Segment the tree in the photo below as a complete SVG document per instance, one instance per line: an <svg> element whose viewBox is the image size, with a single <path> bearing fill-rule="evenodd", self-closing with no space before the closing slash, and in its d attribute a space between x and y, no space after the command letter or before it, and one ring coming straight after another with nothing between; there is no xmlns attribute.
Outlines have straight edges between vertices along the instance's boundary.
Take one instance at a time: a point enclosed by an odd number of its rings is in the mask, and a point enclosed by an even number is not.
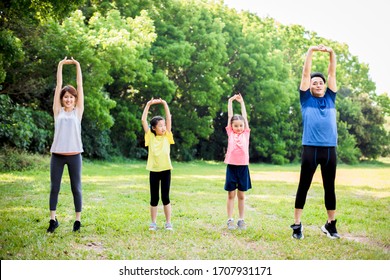
<svg viewBox="0 0 390 280"><path fill-rule="evenodd" d="M49 0L21 0L17 1L7 0L0 1L0 9L1 13L0 18L0 83L7 82L2 85L1 92L7 92L7 86L13 83L13 81L7 81L6 77L12 68L14 63L22 63L26 59L25 52L24 39L29 37L36 32L31 32L36 26L45 21L52 18L59 20L65 17L79 5L84 1L82 0L70 0L65 2Z"/></svg>
<svg viewBox="0 0 390 280"><path fill-rule="evenodd" d="M362 137L357 139L358 141L358 145L363 155L364 156L371 159L375 159L382 155L386 156L385 149L387 147L387 154L390 141L389 134L384 128L385 120L380 107L376 104L373 101L367 94L361 94L355 100L360 104L363 117L364 117L363 122L359 124L355 124L355 129L359 129L359 126L361 126L364 132Z"/></svg>
<svg viewBox="0 0 390 280"><path fill-rule="evenodd" d="M374 99L382 109L383 112L385 116L390 116L390 98L388 93L384 93L379 95L374 96Z"/></svg>
<svg viewBox="0 0 390 280"><path fill-rule="evenodd" d="M5 125L18 123L23 116L29 119L20 130L2 128L1 142L35 151L47 151L53 129L51 108L55 81L56 63L65 56L73 56L82 64L86 106L82 126L85 155L89 157L107 158L113 155L142 158L146 156L140 119L143 107L152 97L165 99L170 105L176 144L172 148L172 157L177 160L190 160L196 158L223 160L226 147L226 104L229 97L238 91L243 94L247 108L251 131L250 153L252 162L270 162L278 164L298 160L301 146L301 119L298 89L305 52L310 45L322 43L332 46L337 55L339 130L339 154L343 161L353 162L361 153L364 157L374 158L389 153L388 134L384 128L384 117L388 112L388 95L375 95L375 85L368 76L368 66L350 53L347 45L323 38L299 25L284 26L272 18L262 18L247 12L238 12L225 6L222 1L196 0L100 0L59 2L46 0L1 1L0 52L0 93L8 98L2 98L3 105L10 103L6 116L1 116ZM316 53L315 71L327 72L328 56ZM73 67L65 67L63 82L73 84L75 75ZM151 113L163 114L158 105Z"/></svg>
<svg viewBox="0 0 390 280"><path fill-rule="evenodd" d="M384 154L386 154L385 150L389 145L389 141L388 132L386 132L383 125L385 121L380 107L371 100L368 94L362 94L358 96L348 97L342 100L339 104L340 120L348 124L347 128L350 134L356 138L357 145L363 157L371 159L375 159Z"/></svg>
<svg viewBox="0 0 390 280"><path fill-rule="evenodd" d="M223 84L223 77L226 76L227 70L224 66L226 59L226 52L225 39L223 33L223 23L212 15L209 10L211 6L205 2L195 1L184 2L178 1L173 1L158 12L158 16L154 15L156 29L158 36L152 48L153 59L156 72L164 73L174 85L175 92L166 92L165 96L159 95L169 101L173 120L173 130L176 143L173 147L173 157L180 160L192 160L196 155L195 145L197 145L200 139L207 139L213 130L212 121L220 107L219 100L224 91ZM157 94L150 88L143 90L146 96L151 97Z"/></svg>

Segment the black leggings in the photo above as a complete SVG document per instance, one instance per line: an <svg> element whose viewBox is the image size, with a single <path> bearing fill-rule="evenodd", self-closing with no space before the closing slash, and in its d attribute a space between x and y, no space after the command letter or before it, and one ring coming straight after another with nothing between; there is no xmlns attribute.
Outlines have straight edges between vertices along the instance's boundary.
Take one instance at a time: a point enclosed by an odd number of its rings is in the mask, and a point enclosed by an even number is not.
<svg viewBox="0 0 390 280"><path fill-rule="evenodd" d="M313 176L316 170L318 164L320 164L324 190L325 206L327 210L335 210L336 208L335 182L337 159L335 147L303 146L302 160L299 185L296 195L295 208L299 209L303 209L306 201L307 194L311 184Z"/></svg>
<svg viewBox="0 0 390 280"><path fill-rule="evenodd" d="M170 170L164 170L166 171L156 172L150 171L149 181L150 183L150 194L151 196L150 205L154 207L158 205L159 199L159 192L160 180L161 182L161 197L163 204L163 205L167 205L170 203L169 192L170 190L171 172Z"/></svg>
<svg viewBox="0 0 390 280"><path fill-rule="evenodd" d="M50 198L49 206L51 211L55 211L57 206L61 182L62 177L65 164L68 166L68 171L70 179L72 193L73 193L74 204L75 208L75 212L81 212L82 208L82 199L81 180L82 158L81 154L67 156L53 153L51 157L50 168L51 187Z"/></svg>

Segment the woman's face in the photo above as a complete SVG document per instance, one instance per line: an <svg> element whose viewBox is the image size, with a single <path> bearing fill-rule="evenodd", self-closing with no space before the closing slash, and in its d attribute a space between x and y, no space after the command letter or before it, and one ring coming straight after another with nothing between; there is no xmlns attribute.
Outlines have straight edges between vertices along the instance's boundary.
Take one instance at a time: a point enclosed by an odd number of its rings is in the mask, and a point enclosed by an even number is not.
<svg viewBox="0 0 390 280"><path fill-rule="evenodd" d="M65 107L65 109L73 109L75 107L76 103L76 97L71 94L68 92L66 92L63 96L62 101L61 99L63 107Z"/></svg>

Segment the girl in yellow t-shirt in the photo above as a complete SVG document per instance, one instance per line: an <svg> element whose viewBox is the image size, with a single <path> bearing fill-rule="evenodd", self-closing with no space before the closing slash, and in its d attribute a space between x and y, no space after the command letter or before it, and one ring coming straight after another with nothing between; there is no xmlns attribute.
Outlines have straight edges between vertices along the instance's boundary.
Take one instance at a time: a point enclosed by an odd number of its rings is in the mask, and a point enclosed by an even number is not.
<svg viewBox="0 0 390 280"><path fill-rule="evenodd" d="M169 108L166 101L161 99L152 99L146 103L142 116L142 125L145 132L145 144L148 148L148 157L146 169L150 171L149 179L150 185L150 194L151 196L150 203L151 223L148 229L153 231L157 230L157 226L156 222L157 216L157 207L159 200L159 195L160 181L161 183L161 197L164 208L164 212L166 220L165 225L165 230L172 230L171 219L171 206L169 197L171 176L171 169L173 169L170 158L170 145L174 143L173 135L171 131L171 117ZM150 122L150 128L147 121L147 117L150 106L156 104L163 104L165 111L166 119L160 116L153 117Z"/></svg>

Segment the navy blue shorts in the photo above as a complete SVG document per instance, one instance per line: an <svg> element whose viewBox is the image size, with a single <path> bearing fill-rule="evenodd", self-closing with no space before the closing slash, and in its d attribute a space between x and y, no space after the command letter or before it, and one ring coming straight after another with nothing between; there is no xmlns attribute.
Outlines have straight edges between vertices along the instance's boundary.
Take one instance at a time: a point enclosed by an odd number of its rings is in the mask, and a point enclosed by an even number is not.
<svg viewBox="0 0 390 280"><path fill-rule="evenodd" d="M237 189L240 191L246 191L252 188L251 183L250 175L249 173L249 169L247 165L240 166L238 165L232 165L228 164L227 166L226 173L226 179L224 189L227 191L233 191Z"/></svg>

